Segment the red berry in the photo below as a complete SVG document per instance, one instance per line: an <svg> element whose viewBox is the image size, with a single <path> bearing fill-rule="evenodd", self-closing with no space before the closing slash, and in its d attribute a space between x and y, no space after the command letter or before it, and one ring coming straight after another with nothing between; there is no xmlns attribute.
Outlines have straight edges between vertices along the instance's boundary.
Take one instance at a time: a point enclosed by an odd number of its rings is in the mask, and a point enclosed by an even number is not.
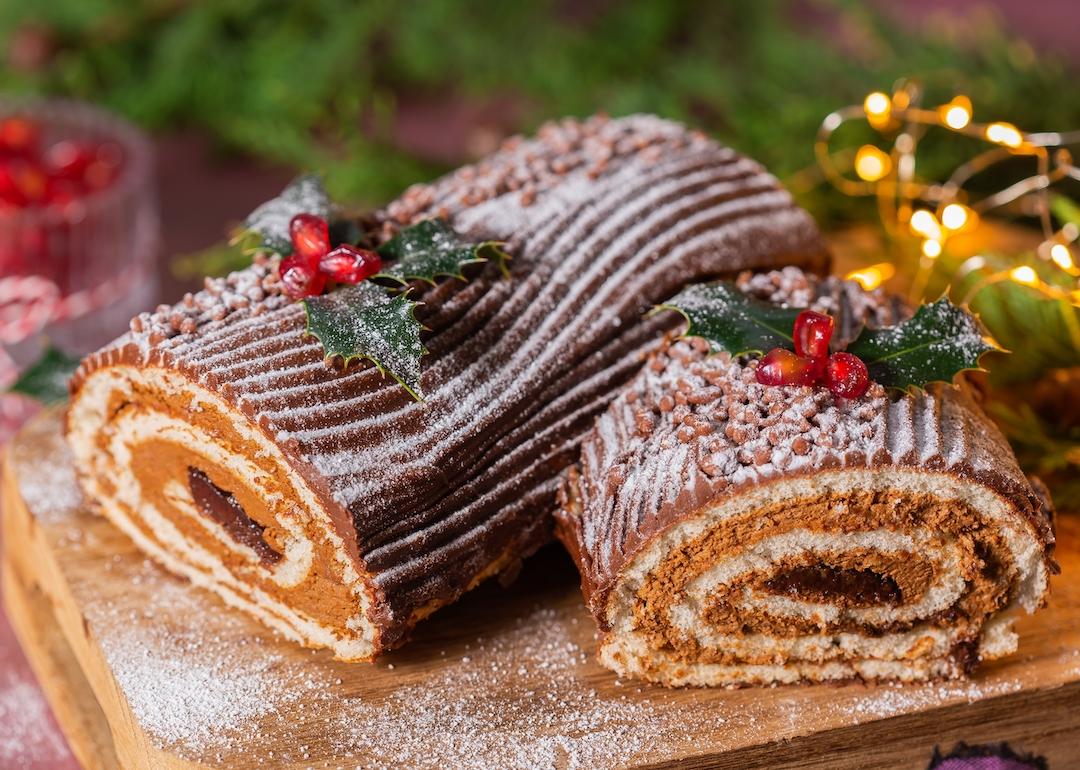
<svg viewBox="0 0 1080 770"><path fill-rule="evenodd" d="M88 191L94 191L103 189L111 185L115 180L118 175L118 167L102 160L96 159L86 167L83 176L83 182Z"/></svg>
<svg viewBox="0 0 1080 770"><path fill-rule="evenodd" d="M11 170L8 164L0 161L0 199L9 206L14 207L21 207L26 204L21 194L12 175Z"/></svg>
<svg viewBox="0 0 1080 770"><path fill-rule="evenodd" d="M798 314L794 324L794 347L796 354L800 356L824 358L828 356L830 343L834 328L834 320L831 316L808 310L804 310Z"/></svg>
<svg viewBox="0 0 1080 770"><path fill-rule="evenodd" d="M47 171L51 176L76 181L81 181L82 175L87 166L94 160L94 153L92 148L84 143L70 140L62 140L48 147L44 154L44 164Z"/></svg>
<svg viewBox="0 0 1080 770"><path fill-rule="evenodd" d="M797 356L794 352L781 348L776 348L767 353L760 361L756 370L756 378L759 383L766 385L811 385L815 383L819 376L821 365L818 360Z"/></svg>
<svg viewBox="0 0 1080 770"><path fill-rule="evenodd" d="M24 206L31 206L39 204L45 200L48 179L45 173L35 162L21 158L16 158L9 161L6 165L5 194L12 194L14 199Z"/></svg>
<svg viewBox="0 0 1080 770"><path fill-rule="evenodd" d="M332 250L322 257L319 263L319 270L332 280L347 283L354 284L366 279L379 272L382 266L382 260L376 252L359 248L346 244L342 244Z"/></svg>
<svg viewBox="0 0 1080 770"><path fill-rule="evenodd" d="M8 154L27 156L32 155L36 152L40 139L40 128L36 122L28 118L22 117L8 117L0 121L0 152Z"/></svg>
<svg viewBox="0 0 1080 770"><path fill-rule="evenodd" d="M833 353L829 358L825 373L825 383L831 392L837 397L853 399L862 396L866 391L869 385L869 377L866 365L858 356L843 352Z"/></svg>
<svg viewBox="0 0 1080 770"><path fill-rule="evenodd" d="M294 216L290 222L289 229L295 254L305 259L313 271L317 270L320 258L330 250L330 242L327 221L321 217L307 213L302 213Z"/></svg>
<svg viewBox="0 0 1080 770"><path fill-rule="evenodd" d="M63 207L74 202L81 195L81 189L77 183L68 179L52 177L48 179L45 197L47 203Z"/></svg>
<svg viewBox="0 0 1080 770"><path fill-rule="evenodd" d="M309 264L306 259L295 254L283 259L279 266L279 275L283 284L285 294L293 299L297 299L320 294L325 286L326 276L319 272Z"/></svg>

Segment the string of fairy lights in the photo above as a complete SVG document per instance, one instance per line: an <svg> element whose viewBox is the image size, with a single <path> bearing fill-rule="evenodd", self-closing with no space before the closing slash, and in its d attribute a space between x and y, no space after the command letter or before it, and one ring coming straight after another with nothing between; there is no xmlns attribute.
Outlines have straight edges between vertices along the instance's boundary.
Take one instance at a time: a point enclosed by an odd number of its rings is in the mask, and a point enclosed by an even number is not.
<svg viewBox="0 0 1080 770"><path fill-rule="evenodd" d="M878 91L868 94L862 104L845 107L827 115L820 126L815 145L816 160L825 178L845 195L876 197L883 224L891 234L909 234L918 239L922 256L912 293L920 293L950 237L972 229L986 213L1014 213L1037 218L1044 238L1034 254L1059 274L1052 283L1045 282L1031 263L981 275L966 300L990 283L1009 280L1032 287L1048 296L1080 306L1080 274L1076 252L1080 231L1071 221L1056 229L1051 208L1050 188L1066 179L1080 180L1080 170L1067 146L1080 144L1080 131L1028 133L1002 120L986 123L974 122L972 100L961 94L933 109L921 106L922 90L915 81L901 81L890 94ZM924 180L916 174L917 149L921 140L931 127L978 139L988 147L958 167L943 181ZM968 182L994 165L1019 157L1032 161L1032 174L994 193L975 198ZM841 124L864 119L883 140L892 140L887 151L874 144L864 144L854 151L834 151L830 141ZM892 265L885 263L853 272L850 276L866 285L876 285L892 276ZM956 278L987 269L986 259L975 255L960 265Z"/></svg>

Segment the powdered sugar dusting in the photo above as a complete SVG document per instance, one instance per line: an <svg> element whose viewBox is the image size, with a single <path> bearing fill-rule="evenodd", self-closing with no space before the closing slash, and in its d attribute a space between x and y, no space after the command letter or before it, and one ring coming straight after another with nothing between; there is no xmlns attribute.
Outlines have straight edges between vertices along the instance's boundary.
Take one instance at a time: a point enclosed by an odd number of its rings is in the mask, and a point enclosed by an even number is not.
<svg viewBox="0 0 1080 770"><path fill-rule="evenodd" d="M14 442L11 446L12 459L20 468L18 479L19 491L28 508L32 509L39 521L50 524L70 521L72 514L78 511L84 502L80 487L77 483L70 450L56 433L56 424L52 420L40 418L28 424L23 434L24 440ZM50 440L32 440L48 435Z"/></svg>
<svg viewBox="0 0 1080 770"><path fill-rule="evenodd" d="M339 724L346 730L342 746L369 758L370 767L450 767L591 768L622 766L653 744L657 735L690 735L694 729L681 712L668 712L654 700L600 695L583 677L589 657L569 636L567 619L550 609L537 609L499 637L478 640L476 648L421 684L401 687L383 704L354 703L342 711ZM727 719L719 716L714 724L723 724Z"/></svg>
<svg viewBox="0 0 1080 770"><path fill-rule="evenodd" d="M303 694L296 690L279 692L281 683L272 672L281 662L280 655L240 654L227 648L221 635L205 635L198 624L174 626L171 622L182 615L194 619L208 609L200 597L178 582L153 575L155 568L146 562L147 574L155 578L154 602L139 611L128 611L110 602L96 607L93 616L97 625L106 624L113 632L101 637L104 655L140 724L164 745L176 745L186 750L198 750L212 744L231 744L262 717ZM237 618L224 612L216 624L220 628L235 627ZM131 576L138 583L141 574Z"/></svg>
<svg viewBox="0 0 1080 770"><path fill-rule="evenodd" d="M135 612L112 600L89 605L86 615L135 718L159 746L188 759L223 758L236 751L262 751L255 764L311 763L313 767L591 768L624 766L651 746L657 734L688 739L696 728L684 712L663 709L663 692L656 699L640 697L641 690L629 687L615 695L603 695L587 681L595 666L574 637L587 621L538 606L497 633L480 636L451 657L444 650L418 679L414 666L402 666L402 686L376 694L337 675L357 670L315 654L297 653L270 637L246 635L251 623L144 561L118 559L107 562L107 571L150 599ZM281 746L281 734L297 736L295 745ZM712 715L713 728L736 715Z"/></svg>
<svg viewBox="0 0 1080 770"><path fill-rule="evenodd" d="M1017 692L1024 687L1018 679L1005 679L983 683L972 681L950 682L913 687L896 684L883 684L864 696L855 698L841 707L842 713L855 717L859 720L886 718L914 712L946 703L967 703Z"/></svg>

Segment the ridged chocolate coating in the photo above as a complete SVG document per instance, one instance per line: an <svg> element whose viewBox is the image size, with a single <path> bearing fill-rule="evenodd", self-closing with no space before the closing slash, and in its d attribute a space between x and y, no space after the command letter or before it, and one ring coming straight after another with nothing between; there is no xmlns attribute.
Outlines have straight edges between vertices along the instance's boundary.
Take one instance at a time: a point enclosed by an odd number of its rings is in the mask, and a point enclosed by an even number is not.
<svg viewBox="0 0 1080 770"><path fill-rule="evenodd" d="M643 319L643 312L690 282L747 268L796 263L818 270L825 260L813 222L760 166L717 144L667 121L640 116L617 120L566 121L545 128L537 140L518 141L489 159L427 186L413 188L379 215L386 229L431 216L447 216L455 228L473 238L503 240L513 258L511 278L502 278L492 265L468 285L453 280L427 290L418 316L430 330L422 375L426 402L415 403L399 385L369 366L352 366L343 374L325 366L320 343L304 335L304 310L277 297L201 310L204 296L158 313L160 319L184 311L171 333L146 322L85 362L72 387L97 368L120 359L173 367L224 395L276 440L321 495L381 595L374 620L383 628L383 647L400 642L417 607L451 600L502 553L525 556L548 538L558 476L576 459L578 441L599 413L657 345L670 318ZM265 266L228 279L229 288L265 285Z"/></svg>
<svg viewBox="0 0 1080 770"><path fill-rule="evenodd" d="M724 354L707 359L707 346L700 340L674 342L655 357L609 407L582 442L581 461L571 476L562 498L576 501L559 512L560 534L578 563L586 596L601 626L608 595L619 579L620 570L661 533L708 504L771 481L833 469L903 467L947 473L985 485L1012 502L1045 545L1046 562L1053 569L1051 507L1020 469L1008 443L965 387L935 386L907 395L888 394L875 383L860 400L835 399L822 387L769 387L756 383L751 362L743 364ZM836 319L836 338L842 345L854 338L864 324L887 326L909 317L912 311L896 298L834 278L819 280L792 266L778 272L741 277L740 287L757 298L831 313Z"/></svg>

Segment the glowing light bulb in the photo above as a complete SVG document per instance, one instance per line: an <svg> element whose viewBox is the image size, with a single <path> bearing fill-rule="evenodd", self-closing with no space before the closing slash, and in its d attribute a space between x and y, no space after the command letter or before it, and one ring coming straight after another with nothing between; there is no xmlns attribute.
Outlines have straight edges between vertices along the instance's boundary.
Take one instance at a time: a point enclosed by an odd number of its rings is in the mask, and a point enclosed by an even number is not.
<svg viewBox="0 0 1080 770"><path fill-rule="evenodd" d="M892 104L890 99L884 92L873 92L866 97L863 104L864 110L869 117L874 118L881 118L886 116L890 113Z"/></svg>
<svg viewBox="0 0 1080 770"><path fill-rule="evenodd" d="M879 263L849 272L845 277L848 280L852 280L856 282L865 290L872 290L880 286L883 282L892 278L895 273L895 266L891 263Z"/></svg>
<svg viewBox="0 0 1080 770"><path fill-rule="evenodd" d="M856 153L854 166L857 175L863 180L872 182L877 181L886 176L891 169L891 158L883 151L874 145L863 145Z"/></svg>
<svg viewBox="0 0 1080 770"><path fill-rule="evenodd" d="M1060 243L1056 243L1050 249L1050 256L1053 262L1064 270L1070 270L1074 268L1074 263L1068 247Z"/></svg>
<svg viewBox="0 0 1080 770"><path fill-rule="evenodd" d="M972 115L972 108L970 100L965 96L961 95L956 97L946 104L939 107L938 111L941 118L945 125L954 130L960 130L966 127L970 123Z"/></svg>
<svg viewBox="0 0 1080 770"><path fill-rule="evenodd" d="M924 255L929 258L936 258L942 253L942 244L938 240L928 239L923 241L921 249Z"/></svg>
<svg viewBox="0 0 1080 770"><path fill-rule="evenodd" d="M942 210L941 217L941 222L947 229L957 231L963 229L969 222L971 218L969 209L964 204L953 203L948 205Z"/></svg>
<svg viewBox="0 0 1080 770"><path fill-rule="evenodd" d="M1010 123L1000 122L996 122L988 125L985 130L985 136L991 141L1012 148L1018 148L1023 142L1023 137L1018 128Z"/></svg>
<svg viewBox="0 0 1080 770"><path fill-rule="evenodd" d="M922 236L927 239L935 240L939 240L941 236L941 230L940 225L933 213L925 209L921 209L914 212L911 217L909 224L910 228L914 233Z"/></svg>
<svg viewBox="0 0 1080 770"><path fill-rule="evenodd" d="M1029 266L1019 266L1011 270L1009 274L1010 278L1015 282L1026 285L1033 286L1037 284L1039 280L1037 274L1034 269Z"/></svg>

